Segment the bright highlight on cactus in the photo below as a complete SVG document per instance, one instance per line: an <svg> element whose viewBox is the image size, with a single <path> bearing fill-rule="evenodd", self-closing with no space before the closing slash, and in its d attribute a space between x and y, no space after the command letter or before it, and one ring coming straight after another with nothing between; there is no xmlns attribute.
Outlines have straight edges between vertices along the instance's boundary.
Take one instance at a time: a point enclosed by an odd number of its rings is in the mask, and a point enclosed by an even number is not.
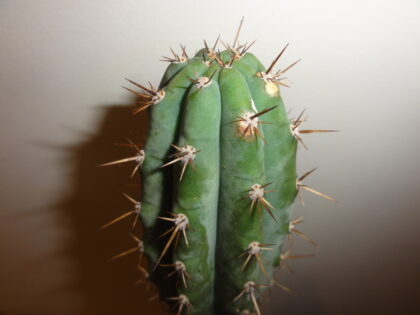
<svg viewBox="0 0 420 315"><path fill-rule="evenodd" d="M282 69L273 70L289 45L285 46L266 69L249 50L254 43L239 44L239 32L242 26L242 21L231 46L218 38L211 48L204 40L204 47L193 57L189 57L183 45L179 55L171 49L173 57L162 57L169 65L157 89L149 81L149 88L128 79L137 89L125 88L137 97L138 105L132 113L144 115L146 108L150 115L150 130L145 148L141 149L130 141L129 145L135 152L135 156L103 164L107 166L130 162L136 163L132 176L141 168L142 183L141 202L124 194L134 208L102 226L106 228L130 216L135 215L130 234L138 246L114 256L112 260L134 253L139 253L138 269L147 281L154 282L158 287L161 299L170 302L177 314L261 314L261 298L272 286L291 291L273 278L274 267L281 266L294 273L285 260L313 255L291 255L292 235L297 235L315 246L315 242L295 227L303 218L291 219L291 206L298 195L303 205L301 191L305 190L332 201L334 199L307 186L303 181L314 169L298 177L296 173L296 154L298 143L307 148L302 138L305 134L331 132L336 130L303 130L299 128L307 119L302 112L296 119L289 119L280 94L280 87L288 87L285 75L299 60ZM144 232L141 239L134 234L140 216ZM284 243L289 239L289 249L283 253ZM222 52L216 48L220 42L226 49ZM148 259L148 264L141 261L144 254Z"/></svg>

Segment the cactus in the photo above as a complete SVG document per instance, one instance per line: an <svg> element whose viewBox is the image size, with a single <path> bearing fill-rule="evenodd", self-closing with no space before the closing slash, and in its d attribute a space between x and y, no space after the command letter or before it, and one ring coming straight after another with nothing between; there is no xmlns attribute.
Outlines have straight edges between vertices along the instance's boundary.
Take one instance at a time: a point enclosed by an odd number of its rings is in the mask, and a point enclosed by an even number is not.
<svg viewBox="0 0 420 315"><path fill-rule="evenodd" d="M136 162L132 175L140 168L142 177L141 203L126 195L134 209L102 226L107 227L131 215L135 215L131 233L137 244L134 248L117 255L113 259L135 252L148 257L148 268L139 260L138 269L149 279L159 285L161 298L173 303L178 314L261 314L259 303L264 289L276 285L289 290L273 279L274 268L282 264L289 268L285 259L303 257L290 255L290 251L282 252L283 242L294 233L315 244L312 240L295 228L304 218L291 219L291 209L296 196L301 197L302 188L328 199L333 199L312 189L302 182L313 170L298 177L296 171L296 153L299 142L304 146L302 134L334 130L303 130L299 128L306 119L302 113L294 119L289 119L280 94L280 86L287 86L282 76L298 62L274 73L274 68L287 46L278 55L267 69L249 51L252 44L238 45L239 29L232 45L224 45L227 50L215 52L219 37L212 49L207 45L190 59L183 45L180 56L173 51L174 57L164 57L164 61L170 62L158 88L144 86L129 80L137 89L125 88L137 96L140 105L134 110L134 114L142 114L146 108L150 114L150 130L144 150L130 142L137 155L102 165L111 165L128 162ZM144 230L142 239L135 235L139 216Z"/></svg>

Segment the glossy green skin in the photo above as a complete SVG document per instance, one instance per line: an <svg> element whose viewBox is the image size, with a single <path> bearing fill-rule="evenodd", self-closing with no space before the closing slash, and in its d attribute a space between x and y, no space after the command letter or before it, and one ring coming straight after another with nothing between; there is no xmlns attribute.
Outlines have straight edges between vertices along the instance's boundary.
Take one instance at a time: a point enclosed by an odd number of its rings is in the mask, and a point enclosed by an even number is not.
<svg viewBox="0 0 420 315"><path fill-rule="evenodd" d="M162 101L151 107L150 116L150 128L147 142L145 147L146 157L142 166L142 220L145 230L144 242L145 252L153 262L156 258L158 254L155 244L155 236L153 231L158 215L165 211L169 211L172 198L170 194L172 190L167 186L171 184L170 175L170 170L160 168L165 162L171 149L171 144L176 143L177 134L179 133L179 127L181 116L182 104L185 94L192 82L188 79L192 77L197 73L200 74L205 72L209 68L199 59L194 59L189 62L187 67L178 72L164 89L165 95Z"/></svg>
<svg viewBox="0 0 420 315"><path fill-rule="evenodd" d="M279 258L284 236L289 233L288 228L290 220L291 206L296 197L297 192L296 187L296 156L297 142L290 132L290 124L283 101L280 95L270 96L265 90L265 82L255 74L266 71L265 67L257 60L254 55L247 53L235 64L247 80L254 101L258 110L273 106L278 106L275 110L271 111L264 115L262 119L271 123L263 126L264 134L267 144L265 147L265 166L267 182L273 182L267 189L274 191L267 194L266 199L278 210L274 213L279 223L277 223L269 216L264 216L264 243L271 244L275 244L272 250L264 253L265 260L271 264L270 267L278 266L279 262Z"/></svg>
<svg viewBox="0 0 420 315"><path fill-rule="evenodd" d="M265 182L264 161L264 144L260 138L248 137L243 137L239 131L236 123L232 123L242 114L252 110L251 95L245 79L236 69L223 69L219 77L219 82L222 100L221 159L221 174L219 204L217 264L217 276L216 283L217 305L226 309L229 313L233 313L238 306L241 310L242 300L235 305L233 301L236 295L242 290L245 283L252 280L258 283L259 273L255 258L248 264L244 271L241 271L241 267L248 255L238 258L242 252L246 251L250 243L254 241L263 243L262 225L263 221L262 215L256 211L249 213L250 206L247 192L253 184Z"/></svg>
<svg viewBox="0 0 420 315"><path fill-rule="evenodd" d="M254 56L248 53L240 59L233 62L232 68L221 68L215 61L210 67L203 62L202 51L196 57L183 64L170 65L161 82L166 94L163 100L151 108L151 125L148 141L145 148L146 156L142 169L143 188L142 201L142 218L145 230L145 251L153 265L163 246L156 236L157 215L169 217L165 212L182 213L188 216L191 227L187 232L189 243L188 248L181 237L173 258L165 262L180 260L185 264L188 274L187 289L178 278L178 294L186 294L192 305L191 314L236 314L238 310L253 309L249 299L243 298L234 303L234 299L241 291L245 282L268 283L269 279L264 278L253 257L245 269L240 270L248 254L238 257L253 241L276 244L274 250L262 252L265 268L270 278L274 267L278 264L280 251L284 236L288 231L290 207L296 195L296 142L290 132L288 119L280 96L271 97L266 93L264 81L255 75L265 69ZM246 111L252 111L252 99L258 112L273 105L279 106L259 118L270 123L259 128L266 140L266 145L260 137L241 136L235 120ZM188 165L183 180L179 182L180 162L173 167L160 169L163 164L169 161L168 156L176 152L170 144L184 145L189 144L200 150L194 161L195 171ZM275 208L274 213L278 222L274 221L265 210L249 212L250 206L248 191L253 184L263 184L273 182L267 189L276 190L264 196ZM189 79L204 75L208 77L214 73L213 83L199 90ZM224 63L229 61L230 53L225 51L221 53Z"/></svg>
<svg viewBox="0 0 420 315"><path fill-rule="evenodd" d="M221 105L219 88L217 80L213 80L207 87L197 88L195 84L190 90L186 99L180 137L178 142L178 146L189 144L199 151L193 161L194 169L188 165L181 182L179 182L181 167L180 162L175 173L175 179L178 183L174 213L184 213L189 219L192 229L187 231L189 246L187 247L184 242L180 243L175 255L175 260L183 262L190 277L187 279L188 287L184 287L182 281L179 282L180 293L187 295L194 308L194 314L209 314L213 313L215 268L215 248L217 232L217 226L220 162L220 133ZM210 76L213 69L206 72L206 76Z"/></svg>

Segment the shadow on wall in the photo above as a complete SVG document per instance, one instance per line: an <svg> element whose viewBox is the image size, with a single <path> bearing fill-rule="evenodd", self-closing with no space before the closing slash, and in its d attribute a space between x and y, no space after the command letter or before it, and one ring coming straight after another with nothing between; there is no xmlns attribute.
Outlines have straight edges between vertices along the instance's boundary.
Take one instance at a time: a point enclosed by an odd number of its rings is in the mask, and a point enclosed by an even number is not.
<svg viewBox="0 0 420 315"><path fill-rule="evenodd" d="M66 149L71 180L68 196L57 207L67 222L67 226L72 238L66 254L75 264L77 276L74 289L83 295L82 315L100 315L116 314L133 315L170 314L168 305L154 298L157 292L153 285L147 286L144 282L136 286L142 275L136 268L138 257L136 252L111 262L106 262L110 257L135 247L136 243L130 236L130 228L134 218L127 218L103 230L99 227L126 212L133 209L133 205L121 193L125 193L137 200L140 200L140 180L138 174L130 178L135 162L106 167L97 167L101 164L135 155L130 147L126 146L128 139L142 147L147 137L148 119L146 112L132 116L132 105L109 105L100 108L102 119L95 134L88 136L82 143ZM280 311L292 314L307 314L309 310L311 314L324 314L318 301L306 295L296 296L275 291L264 303L265 314L276 314ZM308 291L313 292L315 288L309 287ZM138 227L136 235L140 236Z"/></svg>
<svg viewBox="0 0 420 315"><path fill-rule="evenodd" d="M112 105L103 108L103 119L95 133L82 143L69 149L70 176L73 180L69 195L59 206L63 215L68 221L69 230L73 237L68 255L76 261L79 277L76 290L82 293L84 298L83 315L112 314L136 315L141 314L168 314L167 305L156 300L149 301L156 293L155 288L147 289L144 283L137 286L134 284L141 278L141 274L136 268L138 257L136 252L111 262L105 262L109 258L137 245L129 234L132 220L126 219L101 231L101 225L132 209L132 204L122 195L123 191L138 201L140 194L140 182L138 174L130 179L135 163L128 163L116 166L96 167L103 163L133 156L131 148L114 144L127 144L127 138L142 146L145 142L148 125L147 113L132 116L132 106L122 105Z"/></svg>

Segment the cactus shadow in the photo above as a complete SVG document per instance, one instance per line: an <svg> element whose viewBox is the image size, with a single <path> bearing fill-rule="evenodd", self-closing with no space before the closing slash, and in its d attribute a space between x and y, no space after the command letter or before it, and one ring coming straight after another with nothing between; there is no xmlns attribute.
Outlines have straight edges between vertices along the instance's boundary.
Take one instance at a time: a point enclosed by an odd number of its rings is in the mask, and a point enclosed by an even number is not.
<svg viewBox="0 0 420 315"><path fill-rule="evenodd" d="M140 196L140 180L138 175L130 178L134 165L130 163L118 166L96 167L103 163L116 160L133 155L131 148L113 144L127 143L127 138L138 144L144 144L148 127L148 118L146 113L132 116L132 105L108 105L100 107L100 119L95 132L86 136L80 143L66 148L68 166L71 171L69 191L59 204L58 207L67 221L72 238L67 253L76 264L78 278L75 284L76 290L82 293L84 300L82 314L90 315L123 314L127 315L136 314L168 314L167 306L157 300L149 301L157 292L153 287L148 290L146 284L134 285L141 278L141 274L136 268L138 256L133 254L111 262L107 262L108 258L136 246L129 234L132 221L128 218L102 231L100 226L123 213L132 209L132 204L122 196L123 191L137 200ZM133 232L139 236L140 231Z"/></svg>

